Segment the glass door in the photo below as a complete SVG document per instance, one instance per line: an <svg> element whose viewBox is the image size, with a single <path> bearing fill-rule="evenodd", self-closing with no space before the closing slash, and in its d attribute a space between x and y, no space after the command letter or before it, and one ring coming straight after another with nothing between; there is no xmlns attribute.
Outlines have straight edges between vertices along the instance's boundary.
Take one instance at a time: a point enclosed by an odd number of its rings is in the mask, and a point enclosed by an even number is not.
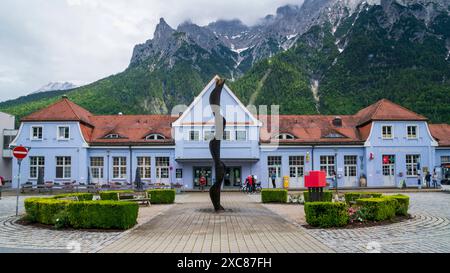
<svg viewBox="0 0 450 273"><path fill-rule="evenodd" d="M382 164L383 178L384 186L395 186L395 155L383 155L382 160L383 160Z"/></svg>
<svg viewBox="0 0 450 273"><path fill-rule="evenodd" d="M226 187L239 187L242 185L241 168L242 167L227 167L225 172L224 185Z"/></svg>
<svg viewBox="0 0 450 273"><path fill-rule="evenodd" d="M194 167L193 171L194 175L194 188L199 188L200 186L200 182L199 184L200 177L204 176L206 179L206 187L211 186L212 186L212 168L210 167Z"/></svg>

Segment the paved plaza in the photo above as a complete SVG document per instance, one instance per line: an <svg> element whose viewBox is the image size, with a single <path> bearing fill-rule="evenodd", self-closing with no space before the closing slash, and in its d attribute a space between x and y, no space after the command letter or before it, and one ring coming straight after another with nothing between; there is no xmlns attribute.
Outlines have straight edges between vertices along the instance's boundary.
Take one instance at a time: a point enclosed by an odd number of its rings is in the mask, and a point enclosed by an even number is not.
<svg viewBox="0 0 450 273"><path fill-rule="evenodd" d="M260 196L223 192L222 202L227 211L218 215L212 212L208 193L185 193L177 196L175 205L153 205L148 208L141 208L137 227L127 231L100 232L69 230L64 231L19 225L15 216L15 198L11 196L0 199L0 252L151 252L238 253L257 252L282 253L295 252L306 253L329 252L450 252L450 194L438 192L431 193L407 193L411 198L411 209L412 219L402 222L389 225L354 229L308 229L304 227L304 214L302 205L282 204L264 205L260 203Z"/></svg>

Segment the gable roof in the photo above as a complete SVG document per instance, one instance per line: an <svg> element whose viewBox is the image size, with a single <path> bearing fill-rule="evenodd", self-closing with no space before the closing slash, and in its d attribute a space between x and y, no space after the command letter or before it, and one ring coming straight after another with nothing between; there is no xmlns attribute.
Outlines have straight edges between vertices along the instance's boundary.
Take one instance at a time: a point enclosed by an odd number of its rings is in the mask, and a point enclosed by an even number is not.
<svg viewBox="0 0 450 273"><path fill-rule="evenodd" d="M213 78L200 93L183 113L177 120L173 122L172 126L179 126L181 125L181 121L188 115L195 106L197 103L201 102L201 100L208 91L214 86L215 86L216 82L216 81L221 78L217 75L213 77ZM259 120L248 110L236 96L226 84L225 84L223 88L223 91L227 92L237 103L250 118L252 122L256 125L260 126L261 124Z"/></svg>
<svg viewBox="0 0 450 273"><path fill-rule="evenodd" d="M45 108L31 114L21 119L21 121L78 121L92 126L90 118L94 115L93 114L76 104L70 101L67 97L63 97L62 99L56 102Z"/></svg>
<svg viewBox="0 0 450 273"><path fill-rule="evenodd" d="M355 116L358 120L358 126L361 126L372 121L401 121L405 120L414 121L425 121L429 120L425 117L409 110L386 99L382 99L376 103L369 106L359 111Z"/></svg>
<svg viewBox="0 0 450 273"><path fill-rule="evenodd" d="M429 127L432 136L438 141L439 145L439 146L450 147L450 125L448 124L430 124Z"/></svg>

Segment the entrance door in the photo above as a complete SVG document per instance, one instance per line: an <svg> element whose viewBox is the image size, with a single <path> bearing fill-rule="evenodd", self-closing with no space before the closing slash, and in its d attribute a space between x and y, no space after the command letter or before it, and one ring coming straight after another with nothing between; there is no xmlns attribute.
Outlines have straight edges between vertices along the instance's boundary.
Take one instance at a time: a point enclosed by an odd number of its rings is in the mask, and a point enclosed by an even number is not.
<svg viewBox="0 0 450 273"><path fill-rule="evenodd" d="M193 171L194 175L194 188L198 188L200 187L199 180L201 176L204 176L206 179L206 186L211 186L212 184L212 168L210 167L194 167Z"/></svg>
<svg viewBox="0 0 450 273"><path fill-rule="evenodd" d="M242 167L227 167L225 172L224 185L226 187L239 187L242 185L241 168Z"/></svg>
<svg viewBox="0 0 450 273"><path fill-rule="evenodd" d="M345 187L356 187L357 185L357 156L344 156L344 179Z"/></svg>
<svg viewBox="0 0 450 273"><path fill-rule="evenodd" d="M383 171L383 178L384 186L395 186L395 155L383 155L382 159L383 161L382 165Z"/></svg>

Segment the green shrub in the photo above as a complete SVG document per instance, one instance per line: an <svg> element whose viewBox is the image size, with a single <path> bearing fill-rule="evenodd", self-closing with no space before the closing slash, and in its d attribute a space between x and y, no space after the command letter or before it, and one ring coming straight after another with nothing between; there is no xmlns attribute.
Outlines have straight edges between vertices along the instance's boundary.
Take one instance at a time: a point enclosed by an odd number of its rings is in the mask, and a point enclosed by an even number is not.
<svg viewBox="0 0 450 273"><path fill-rule="evenodd" d="M149 190L147 191L150 197L152 205L153 204L171 204L175 202L176 190L174 189L152 189L154 190Z"/></svg>
<svg viewBox="0 0 450 273"><path fill-rule="evenodd" d="M356 200L357 205L366 210L367 214L366 216L368 220L374 221L378 221L389 220L395 217L396 213L397 201L393 198L387 198L384 197L380 198L365 198Z"/></svg>
<svg viewBox="0 0 450 273"><path fill-rule="evenodd" d="M324 202L331 202L333 198L333 192L331 191L325 191L323 192L324 200L321 201ZM303 194L305 202L310 202L309 192L308 191L304 191Z"/></svg>
<svg viewBox="0 0 450 273"><path fill-rule="evenodd" d="M137 203L133 202L98 201L85 201L83 202L73 202L69 203L67 208L69 216L70 225L75 228L92 229L90 228L111 229L127 229L133 227L136 223L139 207Z"/></svg>
<svg viewBox="0 0 450 273"><path fill-rule="evenodd" d="M332 202L308 202L304 204L304 209L307 223L312 226L324 228L335 227L341 227L347 225L349 221L348 206L347 204L339 202L334 203Z"/></svg>
<svg viewBox="0 0 450 273"><path fill-rule="evenodd" d="M117 201L118 199L118 193L133 193L133 190L123 190L121 191L104 191L100 192L100 199L103 200L113 200Z"/></svg>
<svg viewBox="0 0 450 273"><path fill-rule="evenodd" d="M127 229L135 225L137 219L139 207L137 203L133 202L101 201L80 201L60 200L53 198L29 198L25 200L25 207L27 215L27 220L44 224L53 225L58 228L70 226L78 228L118 229Z"/></svg>
<svg viewBox="0 0 450 273"><path fill-rule="evenodd" d="M288 197L288 191L285 189L262 189L261 194L261 198L263 203L287 203Z"/></svg>
<svg viewBox="0 0 450 273"><path fill-rule="evenodd" d="M347 204L350 204L354 202L359 199L372 198L381 198L382 196L382 194L381 193L369 192L348 192L350 193L345 193L345 200Z"/></svg>
<svg viewBox="0 0 450 273"><path fill-rule="evenodd" d="M63 194L57 195L52 198L57 199L58 199L70 197L77 197L79 201L92 201L93 199L93 194L91 193L72 193L70 194Z"/></svg>
<svg viewBox="0 0 450 273"><path fill-rule="evenodd" d="M396 215L401 216L407 216L408 214L409 204L410 198L411 197L399 194L397 195L384 196L386 197L384 198L392 198L396 200L397 200L396 211Z"/></svg>

